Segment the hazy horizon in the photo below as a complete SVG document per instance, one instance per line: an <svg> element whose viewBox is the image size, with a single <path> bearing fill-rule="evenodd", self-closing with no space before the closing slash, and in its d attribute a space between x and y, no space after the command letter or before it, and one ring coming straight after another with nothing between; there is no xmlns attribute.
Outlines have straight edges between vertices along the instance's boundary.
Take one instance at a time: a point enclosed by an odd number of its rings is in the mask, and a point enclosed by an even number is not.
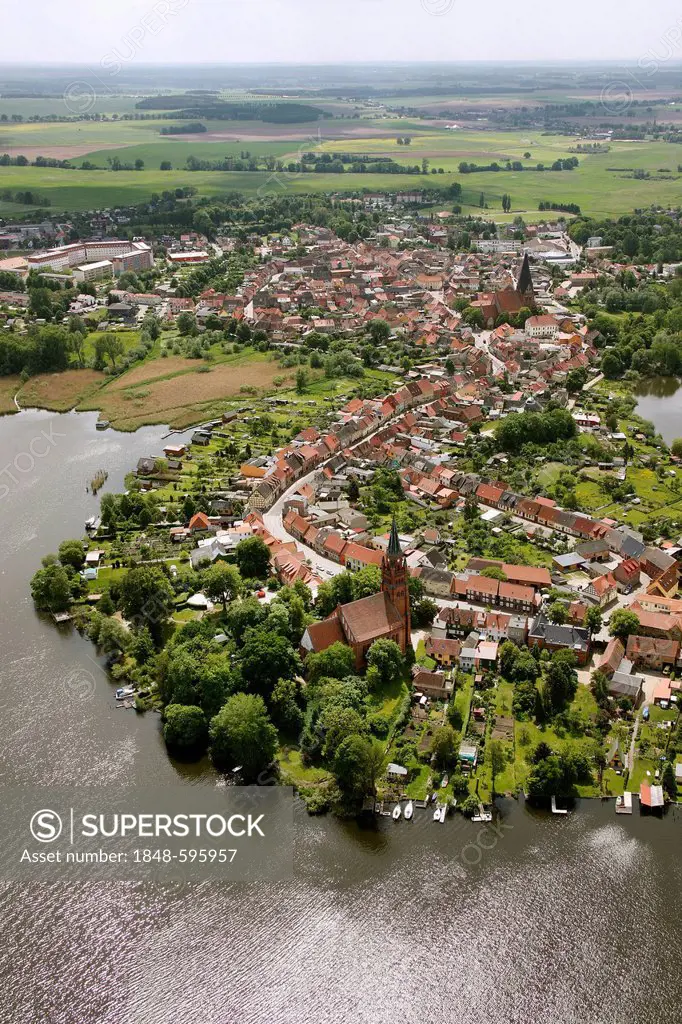
<svg viewBox="0 0 682 1024"><path fill-rule="evenodd" d="M124 60L148 65L251 64L324 65L333 64L452 63L638 62L654 56L661 63L682 60L682 17L677 0L661 0L645 12L638 0L574 0L570 10L550 6L543 0L525 0L514 8L502 0L490 0L475 8L461 0L331 0L226 0L117 0L116 4L97 7L85 0L72 0L67 13L49 0L33 0L29 32L23 11L16 7L6 9L5 43L0 45L0 62L9 65L100 65L115 53Z"/></svg>

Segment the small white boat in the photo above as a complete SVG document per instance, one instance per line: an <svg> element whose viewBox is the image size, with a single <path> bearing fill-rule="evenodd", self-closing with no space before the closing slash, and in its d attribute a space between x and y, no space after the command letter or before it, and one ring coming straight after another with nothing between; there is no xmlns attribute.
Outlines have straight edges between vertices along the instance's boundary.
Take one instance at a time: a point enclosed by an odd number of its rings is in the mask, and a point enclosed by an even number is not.
<svg viewBox="0 0 682 1024"><path fill-rule="evenodd" d="M404 816L406 820L410 820L413 814L413 805L412 801L408 801L405 807L404 812Z"/></svg>
<svg viewBox="0 0 682 1024"><path fill-rule="evenodd" d="M441 788L446 788L448 784L449 780L449 778L446 774L442 779L441 784Z"/></svg>
<svg viewBox="0 0 682 1024"><path fill-rule="evenodd" d="M439 822L443 823L445 820L447 809L447 805L441 805L434 811L433 820Z"/></svg>
<svg viewBox="0 0 682 1024"><path fill-rule="evenodd" d="M441 819L441 807L439 806L434 810L433 815L433 820L436 821L440 821Z"/></svg>
<svg viewBox="0 0 682 1024"><path fill-rule="evenodd" d="M616 800L615 809L617 814L633 814L633 809L632 792L626 792L622 795L617 797Z"/></svg>
<svg viewBox="0 0 682 1024"><path fill-rule="evenodd" d="M392 814L393 820L398 821L401 816L401 807L399 803L395 805Z"/></svg>
<svg viewBox="0 0 682 1024"><path fill-rule="evenodd" d="M135 691L133 687L123 687L117 689L115 693L115 698L118 700L124 700L130 697L135 695Z"/></svg>

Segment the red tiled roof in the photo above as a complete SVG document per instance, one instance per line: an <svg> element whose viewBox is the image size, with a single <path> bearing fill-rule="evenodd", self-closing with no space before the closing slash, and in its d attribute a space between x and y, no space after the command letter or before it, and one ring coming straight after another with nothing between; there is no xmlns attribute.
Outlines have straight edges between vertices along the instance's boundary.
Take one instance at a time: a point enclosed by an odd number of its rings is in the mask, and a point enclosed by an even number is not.
<svg viewBox="0 0 682 1024"><path fill-rule="evenodd" d="M370 640L386 635L402 625L402 618L386 593L381 592L339 607L338 614L344 631L349 639L357 643L364 643Z"/></svg>
<svg viewBox="0 0 682 1024"><path fill-rule="evenodd" d="M311 623L306 629L306 633L312 645L313 652L318 652L326 649L334 643L339 642L345 643L346 641L340 622L336 616L333 616L323 621Z"/></svg>
<svg viewBox="0 0 682 1024"><path fill-rule="evenodd" d="M189 521L189 529L206 530L209 528L209 520L205 513L201 512L196 512Z"/></svg>
<svg viewBox="0 0 682 1024"><path fill-rule="evenodd" d="M326 550L340 555L343 551L346 545L346 541L341 535L334 533L330 533L325 540L323 545Z"/></svg>
<svg viewBox="0 0 682 1024"><path fill-rule="evenodd" d="M360 561L366 564L372 564L380 566L383 560L383 553L374 549L371 549L359 544L352 542L348 542L344 548L342 557L343 561L354 560Z"/></svg>
<svg viewBox="0 0 682 1024"><path fill-rule="evenodd" d="M523 586L507 582L500 582L499 587L499 597L519 602L532 604L534 599L534 589L531 587Z"/></svg>

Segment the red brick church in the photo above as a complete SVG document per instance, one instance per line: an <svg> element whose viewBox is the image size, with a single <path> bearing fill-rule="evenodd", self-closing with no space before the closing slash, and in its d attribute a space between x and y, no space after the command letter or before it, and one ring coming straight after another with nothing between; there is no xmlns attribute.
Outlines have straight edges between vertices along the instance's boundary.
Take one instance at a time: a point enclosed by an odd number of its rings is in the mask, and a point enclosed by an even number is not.
<svg viewBox="0 0 682 1024"><path fill-rule="evenodd" d="M365 668L367 651L375 640L385 638L395 641L405 655L411 640L410 606L407 563L401 549L395 518L392 524L388 546L381 565L381 589L379 593L337 607L329 618L308 626L301 640L301 651L303 656L324 650L336 642L344 643L352 648L355 658L355 665L358 670Z"/></svg>
<svg viewBox="0 0 682 1024"><path fill-rule="evenodd" d="M499 317L505 317L519 313L522 308L526 308L532 311L536 308L536 299L528 255L526 252L514 287L509 287L491 292L477 294L477 299L471 302L472 307L481 309L483 317L484 326L493 327Z"/></svg>

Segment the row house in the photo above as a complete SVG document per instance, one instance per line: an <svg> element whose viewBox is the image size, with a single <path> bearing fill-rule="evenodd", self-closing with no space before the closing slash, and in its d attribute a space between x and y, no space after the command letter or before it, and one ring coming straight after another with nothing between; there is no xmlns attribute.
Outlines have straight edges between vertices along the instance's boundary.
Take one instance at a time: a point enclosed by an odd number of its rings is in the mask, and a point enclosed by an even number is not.
<svg viewBox="0 0 682 1024"><path fill-rule="evenodd" d="M382 552L353 542L347 542L342 551L341 558L341 563L349 570L354 572L371 565L381 567L382 562L384 557Z"/></svg>
<svg viewBox="0 0 682 1024"><path fill-rule="evenodd" d="M585 589L585 594L595 600L600 608L605 607L615 601L618 595L618 590L617 581L611 573L596 577L591 580L589 584Z"/></svg>
<svg viewBox="0 0 682 1024"><path fill-rule="evenodd" d="M320 546L321 535L317 539L317 548L323 556L339 564L343 564L343 554L347 544L345 538L336 532L328 532ZM320 535L324 532L320 531Z"/></svg>
<svg viewBox="0 0 682 1024"><path fill-rule="evenodd" d="M662 576L677 564L674 558L659 548L651 547L646 547L639 558L641 570L652 579L657 579Z"/></svg>
<svg viewBox="0 0 682 1024"><path fill-rule="evenodd" d="M571 650L574 654L579 665L583 665L587 662L590 651L590 635L587 629L570 625L558 625L551 622L542 610L530 626L528 636L528 647L547 650L551 653L560 650Z"/></svg>
<svg viewBox="0 0 682 1024"><path fill-rule="evenodd" d="M503 610L529 614L535 610L535 591L533 587L520 585L483 576L471 576L464 580L457 578L455 582L455 590L457 594L465 597L467 601L489 605L497 605Z"/></svg>
<svg viewBox="0 0 682 1024"><path fill-rule="evenodd" d="M640 623L638 630L641 635L661 639L669 639L682 640L682 630L679 617L657 612L649 612L639 609L635 602L630 609L636 613Z"/></svg>
<svg viewBox="0 0 682 1024"><path fill-rule="evenodd" d="M535 592L533 588L528 586L523 586L506 581L501 581L499 585L498 600L500 607L504 610L508 610L530 614L535 608Z"/></svg>
<svg viewBox="0 0 682 1024"><path fill-rule="evenodd" d="M551 586L551 575L548 569L541 567L521 565L503 562L499 560L476 557L472 557L469 561L467 568L478 573L487 568L496 567L502 571L509 582L540 588Z"/></svg>
<svg viewBox="0 0 682 1024"><path fill-rule="evenodd" d="M679 640L665 639L655 639L649 636L629 635L627 642L626 654L629 660L635 665L656 671L661 671L666 667L674 669L680 666L681 662L680 654L682 647Z"/></svg>
<svg viewBox="0 0 682 1024"><path fill-rule="evenodd" d="M619 590L623 593L628 593L640 585L640 568L639 561L635 559L625 559L616 566L612 573Z"/></svg>
<svg viewBox="0 0 682 1024"><path fill-rule="evenodd" d="M459 640L440 637L428 636L425 640L425 651L426 655L434 660L442 667L454 667L458 665L462 646Z"/></svg>
<svg viewBox="0 0 682 1024"><path fill-rule="evenodd" d="M499 646L497 642L480 639L474 631L466 640L462 647L459 662L462 672L491 671L495 669L497 663Z"/></svg>

